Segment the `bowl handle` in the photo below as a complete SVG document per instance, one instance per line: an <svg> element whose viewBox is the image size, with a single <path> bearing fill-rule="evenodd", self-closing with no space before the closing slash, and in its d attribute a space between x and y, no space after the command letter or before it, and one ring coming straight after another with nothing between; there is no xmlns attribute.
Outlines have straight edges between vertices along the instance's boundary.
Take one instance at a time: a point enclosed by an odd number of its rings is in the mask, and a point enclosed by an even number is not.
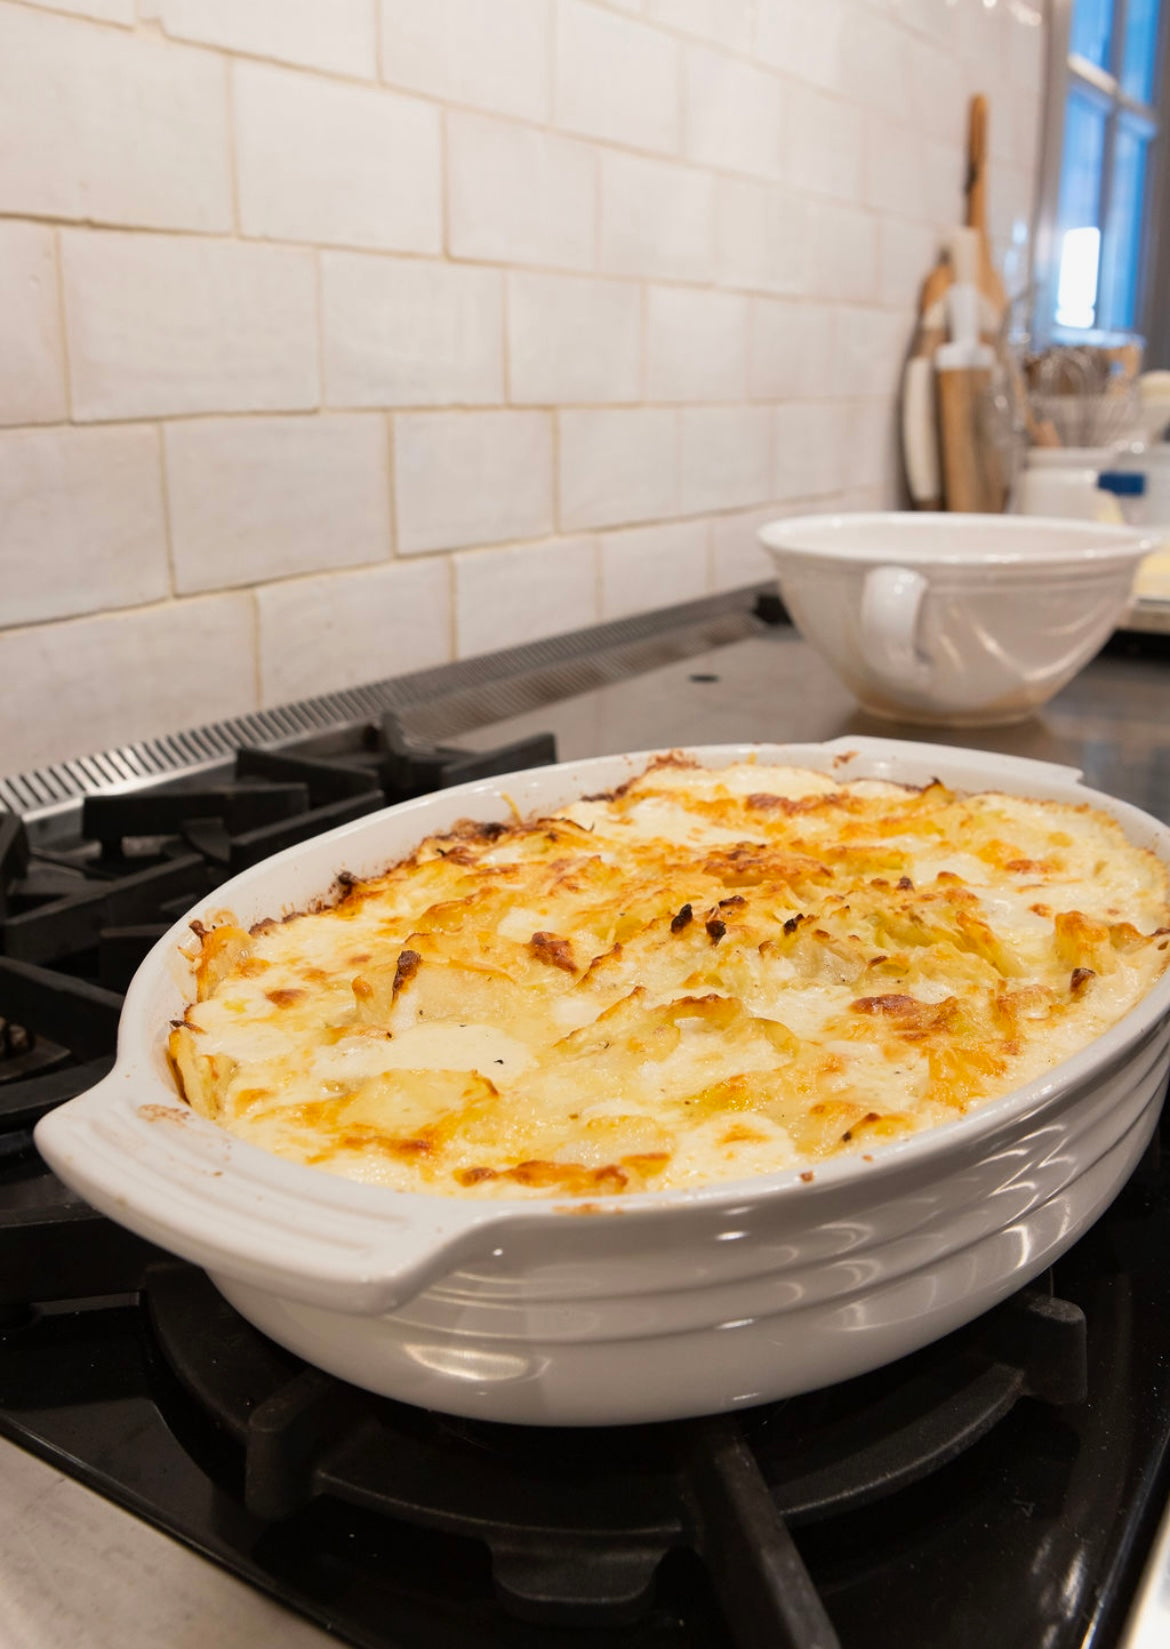
<svg viewBox="0 0 1170 1649"><path fill-rule="evenodd" d="M866 576L861 603L861 644L866 663L875 673L898 686L923 686L931 673L931 664L917 649L917 635L922 601L929 587L927 579L913 569L899 566L881 566L871 570Z"/></svg>

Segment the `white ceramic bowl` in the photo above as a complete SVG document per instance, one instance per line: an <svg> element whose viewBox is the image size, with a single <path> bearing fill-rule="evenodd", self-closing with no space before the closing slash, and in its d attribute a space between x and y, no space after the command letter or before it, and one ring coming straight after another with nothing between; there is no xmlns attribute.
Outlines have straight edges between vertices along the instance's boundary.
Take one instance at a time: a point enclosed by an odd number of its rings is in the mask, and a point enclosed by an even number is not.
<svg viewBox="0 0 1170 1649"><path fill-rule="evenodd" d="M773 557L783 598L803 635L821 652L865 707L878 716L927 724L978 725L1020 720L1064 686L1103 645L1128 605L1137 566L1155 541L1129 528L1066 520L919 512L813 516L776 521L762 528L759 536Z"/></svg>
<svg viewBox="0 0 1170 1649"><path fill-rule="evenodd" d="M758 1403L841 1380L906 1354L986 1310L1048 1266L1103 1210L1135 1165L1154 1128L1170 1052L1170 975L1103 1037L1041 1078L960 1120L861 1155L827 1161L806 1181L796 1169L742 1181L600 1200L479 1201L408 1194L345 1180L262 1152L200 1117L178 1099L163 1053L169 1024L194 994L189 965L179 951L190 921L229 907L246 925L328 893L340 869L370 874L461 817L509 819L511 799L523 810L554 807L621 782L646 764L641 755L594 759L481 781L392 808L277 855L228 882L166 935L145 960L125 1000L115 1069L99 1086L48 1115L36 1129L39 1148L59 1176L114 1220L203 1267L242 1315L297 1354L354 1383L417 1405L486 1419L537 1424L600 1424L664 1419ZM1092 802L1117 818L1131 840L1170 861L1170 830L1132 807L1082 789L1075 771L1014 758L882 740L850 739L818 746L722 746L690 752L710 767L752 758L921 784L936 776L960 788Z"/></svg>

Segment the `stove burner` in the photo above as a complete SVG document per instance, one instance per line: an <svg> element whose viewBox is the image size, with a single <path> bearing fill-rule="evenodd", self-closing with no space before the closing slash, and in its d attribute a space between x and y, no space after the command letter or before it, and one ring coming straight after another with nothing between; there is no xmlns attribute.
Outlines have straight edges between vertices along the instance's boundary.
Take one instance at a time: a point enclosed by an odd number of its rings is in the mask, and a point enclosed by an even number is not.
<svg viewBox="0 0 1170 1649"><path fill-rule="evenodd" d="M144 1295L157 1344L181 1385L243 1452L242 1493L248 1511L272 1523L293 1517L320 1496L334 1498L408 1524L481 1540L489 1547L497 1596L517 1618L549 1625L617 1626L641 1619L653 1605L656 1573L667 1554L683 1547L702 1556L738 1645L832 1649L838 1640L787 1528L858 1510L941 1469L990 1430L1025 1395L1056 1404L1084 1401L1086 1324L1080 1309L1035 1286L935 1347L846 1385L744 1414L653 1426L573 1430L516 1427L454 1419L371 1396L299 1362L247 1325L198 1270L173 1263L150 1270Z"/></svg>

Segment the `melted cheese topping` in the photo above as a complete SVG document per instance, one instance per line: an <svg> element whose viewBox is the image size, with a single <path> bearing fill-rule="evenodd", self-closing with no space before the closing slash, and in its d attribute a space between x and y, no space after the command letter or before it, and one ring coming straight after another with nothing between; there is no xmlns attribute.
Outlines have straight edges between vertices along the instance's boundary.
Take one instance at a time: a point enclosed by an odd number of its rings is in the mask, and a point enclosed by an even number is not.
<svg viewBox="0 0 1170 1649"><path fill-rule="evenodd" d="M349 885L334 907L243 930L230 920L198 933L198 997L170 1038L171 1061L188 1102L235 1134L296 1161L401 1189L471 1196L587 1195L683 1186L811 1164L936 1124L1008 1092L1088 1044L1139 1000L1170 962L1166 869L1103 814L1078 806L865 781L842 785L819 773L746 763L714 772L668 757L615 793L509 826L464 823L379 876Z"/></svg>

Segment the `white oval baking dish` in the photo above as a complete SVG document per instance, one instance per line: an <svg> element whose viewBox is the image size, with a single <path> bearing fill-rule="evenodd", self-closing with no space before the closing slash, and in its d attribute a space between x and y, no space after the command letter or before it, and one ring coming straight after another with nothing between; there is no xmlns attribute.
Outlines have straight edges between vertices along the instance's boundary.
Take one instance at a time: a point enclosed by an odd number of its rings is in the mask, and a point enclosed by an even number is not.
<svg viewBox="0 0 1170 1649"><path fill-rule="evenodd" d="M265 1153L201 1118L178 1099L163 1053L169 1024L195 993L180 947L190 922L229 908L245 925L325 895L341 869L368 875L462 817L499 820L609 788L645 765L646 753L586 760L473 783L383 811L275 856L230 881L168 932L145 960L125 1000L115 1068L101 1084L41 1120L36 1143L60 1177L111 1218L203 1268L244 1317L294 1352L353 1383L417 1405L501 1422L584 1425L659 1420L759 1403L842 1380L906 1354L979 1314L1045 1269L1102 1212L1136 1164L1154 1129L1170 1055L1170 975L1103 1037L1041 1078L951 1124L818 1167L807 1181L795 1170L683 1192L654 1192L584 1204L571 1200L480 1201L402 1193L345 1180ZM710 747L687 752L710 767L750 758L809 766L844 778L877 777L1091 803L1117 818L1131 840L1170 863L1170 830L1136 808L1082 788L1076 771L1010 757L894 741L849 738L822 745Z"/></svg>

